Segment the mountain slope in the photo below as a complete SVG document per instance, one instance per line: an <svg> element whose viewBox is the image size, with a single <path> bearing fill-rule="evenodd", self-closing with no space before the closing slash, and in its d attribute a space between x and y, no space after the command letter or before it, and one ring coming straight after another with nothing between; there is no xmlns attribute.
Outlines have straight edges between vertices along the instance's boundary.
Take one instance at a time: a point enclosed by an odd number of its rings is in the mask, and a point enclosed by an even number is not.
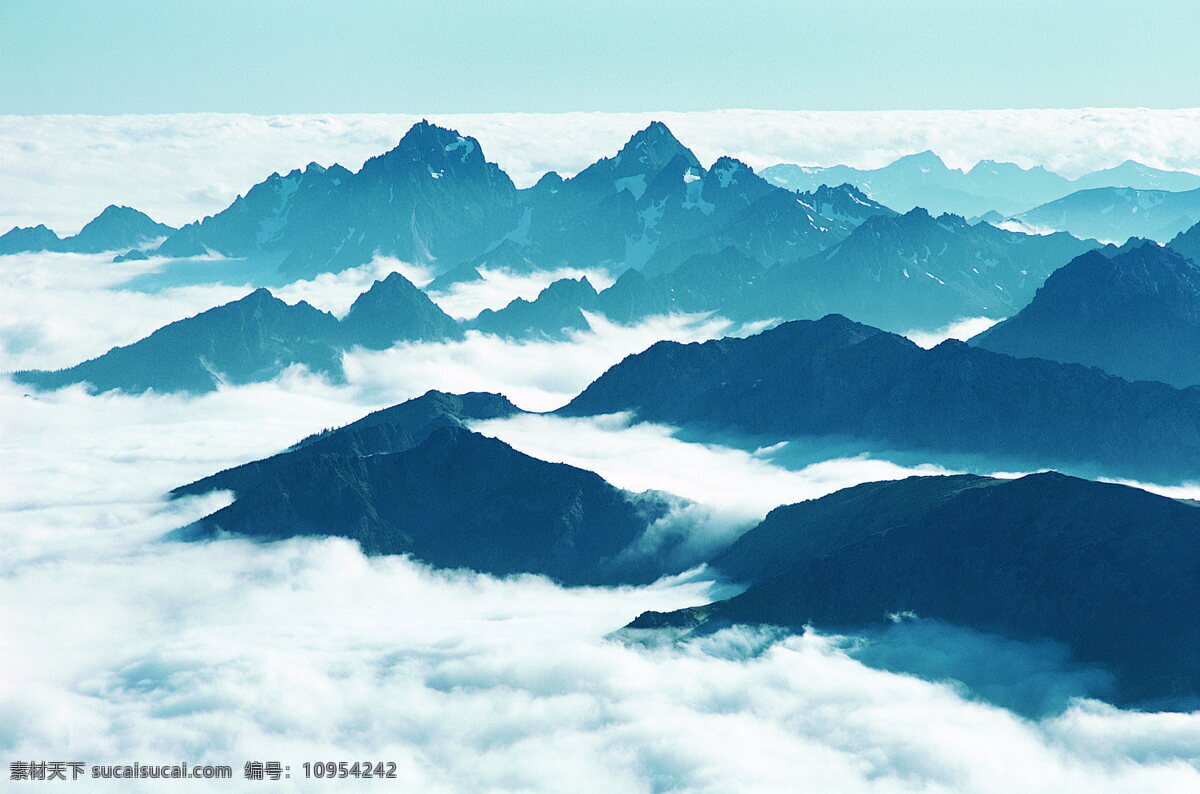
<svg viewBox="0 0 1200 794"><path fill-rule="evenodd" d="M1129 380L1157 380L1182 388L1200 383L1200 266L1166 248L1149 242L1110 258L1098 252L1085 253L1051 275L1030 304L1015 315L970 340L971 345L1019 357L1035 357L1099 367Z"/></svg>
<svg viewBox="0 0 1200 794"><path fill-rule="evenodd" d="M1200 389L1178 390L1161 383L1129 382L1093 369L1035 359L1018 359L950 341L925 351L906 339L832 314L818 321L793 321L745 339L729 338L689 346L663 341L609 369L559 412L573 416L632 411L642 420L754 435L775 440L804 437L853 438L860 449L920 451L925 460L956 454L984 455L1029 468L1070 465L1113 475L1172 483L1200 476Z"/></svg>
<svg viewBox="0 0 1200 794"><path fill-rule="evenodd" d="M1142 237L1165 243L1177 234L1200 221L1200 189L1183 192L1126 188L1096 188L1076 192L1015 216L1015 220L1034 228L1066 231L1081 237L1091 237L1103 240L1124 240L1130 237Z"/></svg>
<svg viewBox="0 0 1200 794"><path fill-rule="evenodd" d="M1195 264L1200 264L1200 223L1197 223L1186 230L1182 231L1171 240L1168 247L1186 258L1191 259Z"/></svg>
<svg viewBox="0 0 1200 794"><path fill-rule="evenodd" d="M175 533L175 537L196 540L231 532L266 541L306 535L349 537L361 543L367 553L409 554L442 568L464 567L499 575L524 572L541 573L571 585L649 581L663 573L645 560L623 554L668 507L663 498L651 493L635 495L616 489L592 472L530 458L498 440L473 433L462 426L463 419L510 415L518 410L499 395L429 395L371 415L347 427L311 439L278 456L223 472L174 491L176 496L232 487L238 496L232 504Z"/></svg>
<svg viewBox="0 0 1200 794"><path fill-rule="evenodd" d="M731 623L771 623L799 630L805 626L841 630L885 625L890 615L910 614L1028 641L1050 639L1067 645L1076 662L1101 665L1117 675L1116 702L1193 706L1200 695L1200 623L1193 605L1200 596L1200 507L1123 486L1081 480L1049 472L1006 481L973 476L925 477L860 485L808 502L777 508L712 563L715 567L752 587L731 600L670 614L644 613L631 627L688 626L710 630Z"/></svg>
<svg viewBox="0 0 1200 794"><path fill-rule="evenodd" d="M436 431L447 428L465 428L468 421L508 417L522 412L502 395L487 393L451 394L432 390L421 396L372 413L343 427L327 430L304 439L279 454L219 472L173 490L172 497L201 494L217 490L230 490L239 495L247 494L299 462L316 460L324 456L364 457L404 451L417 447Z"/></svg>
<svg viewBox="0 0 1200 794"><path fill-rule="evenodd" d="M290 306L261 288L244 298L167 325L134 344L114 348L98 357L59 371L29 371L14 373L14 380L45 390L85 381L97 392L119 389L135 393L147 390L201 393L214 390L223 382L244 383L272 378L289 365L302 364L317 372L336 378L342 377L337 319L303 302Z"/></svg>
<svg viewBox="0 0 1200 794"><path fill-rule="evenodd" d="M983 223L972 225L959 216L943 215L936 218L919 208L897 217L873 216L852 231L846 239L818 255L773 266L742 297L724 307L724 313L736 319L753 320L766 318L809 319L836 312L901 333L913 328L936 328L966 316L1007 316L1026 304L1051 272L1095 245L1064 234L1037 236L1005 231Z"/></svg>

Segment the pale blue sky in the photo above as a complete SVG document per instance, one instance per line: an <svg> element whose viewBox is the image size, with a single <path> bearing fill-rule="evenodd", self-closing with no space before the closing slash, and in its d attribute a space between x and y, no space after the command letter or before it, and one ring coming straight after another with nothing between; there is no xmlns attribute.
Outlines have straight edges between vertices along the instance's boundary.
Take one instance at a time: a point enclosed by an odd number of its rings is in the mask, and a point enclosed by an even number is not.
<svg viewBox="0 0 1200 794"><path fill-rule="evenodd" d="M1192 0L718 0L308 0L0 0L0 113L123 113L216 111L259 113L689 110L741 107L772 109L936 109L1034 107L1200 106L1200 1Z"/></svg>

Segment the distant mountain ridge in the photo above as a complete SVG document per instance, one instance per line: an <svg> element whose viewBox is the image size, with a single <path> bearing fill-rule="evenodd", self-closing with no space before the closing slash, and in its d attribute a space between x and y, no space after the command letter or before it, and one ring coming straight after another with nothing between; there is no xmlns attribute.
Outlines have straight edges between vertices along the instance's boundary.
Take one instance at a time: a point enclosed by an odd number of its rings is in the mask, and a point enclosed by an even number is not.
<svg viewBox="0 0 1200 794"><path fill-rule="evenodd" d="M133 247L164 237L176 231L173 227L156 222L144 213L129 207L110 205L72 237L62 238L43 225L32 227L17 227L0 236L0 255L42 251L52 251L72 253L96 253Z"/></svg>
<svg viewBox="0 0 1200 794"><path fill-rule="evenodd" d="M760 174L769 182L793 191L809 191L820 185L851 183L875 199L903 213L919 205L934 214L951 213L970 218L994 211L1007 218L1081 190L1106 187L1133 188L1144 190L1186 191L1200 188L1200 175L1156 169L1130 160L1111 168L1089 173L1071 181L1040 166L1023 168L1015 164L981 160L968 170L950 169L934 152L927 150L900 158L889 165L876 169L858 169L847 166L816 167L782 164L763 169Z"/></svg>
<svg viewBox="0 0 1200 794"><path fill-rule="evenodd" d="M1045 228L1069 232L1078 236L1109 240L1124 240L1130 237L1142 237L1165 243L1200 221L1200 188L1182 192L1129 188L1104 187L1079 191L1016 215L1013 219L1035 230Z"/></svg>

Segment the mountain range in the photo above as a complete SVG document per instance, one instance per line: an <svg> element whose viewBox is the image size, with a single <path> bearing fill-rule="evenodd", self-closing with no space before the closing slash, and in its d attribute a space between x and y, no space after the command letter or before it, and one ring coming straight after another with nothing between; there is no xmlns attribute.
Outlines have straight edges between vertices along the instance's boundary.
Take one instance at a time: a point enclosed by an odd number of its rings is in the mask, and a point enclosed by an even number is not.
<svg viewBox="0 0 1200 794"><path fill-rule="evenodd" d="M816 318L840 312L899 333L916 328L936 328L967 316L1007 317L1025 306L1052 271L1097 244L1064 234L1028 235L999 229L987 224L968 224L961 216L943 215L935 218L919 208L900 216L880 213L864 219L844 240L813 256L767 264L736 246L693 255L670 271L654 276L644 271L626 270L611 287L597 294L590 284L553 284L533 301L518 299L505 308L480 315L474 325L484 330L516 337L537 332L551 337L566 329L586 327L582 312L598 312L617 322L633 322L649 315L673 312L714 312L742 322ZM843 196L856 194L853 187L836 189Z"/></svg>
<svg viewBox="0 0 1200 794"><path fill-rule="evenodd" d="M920 458L948 464L984 456L991 468L1056 468L1157 482L1177 482L1200 477L1200 388L1177 389L1160 382L1130 382L1093 368L1038 359L1020 359L950 340L926 351L907 339L832 314L817 321L788 322L754 336L688 344L661 342L614 365L558 413L574 417L631 411L641 420L687 427L699 433L751 436L764 444L799 438L851 441L855 450L892 455L904 450L920 452Z"/></svg>
<svg viewBox="0 0 1200 794"><path fill-rule="evenodd" d="M637 133L614 156L603 158L569 179L550 171L531 187L518 190L499 167L486 161L477 140L423 121L412 127L392 150L368 160L359 171L316 165L267 178L220 212L177 230L154 253L180 258L214 254L268 263L267 279L282 282L367 263L376 255L387 255L468 277L479 265L521 271L562 267L650 268L651 272L665 272L692 254L735 245L766 260L813 253L844 237L861 217L888 210L862 197L859 204L833 195L816 198L832 213L828 216L763 180L743 163L722 157L708 170L658 121Z"/></svg>
<svg viewBox="0 0 1200 794"><path fill-rule="evenodd" d="M316 164L266 178L220 212L177 230L156 229L170 235L156 249L129 251L121 259L159 255L180 259L215 256L231 257L243 263L235 268L195 267L169 262L159 280L174 272L184 279L248 278L265 287L366 263L379 254L429 266L437 277L430 289L445 289L456 281L478 278L481 267L521 272L569 267L642 271L649 282L699 255L715 256L732 249L754 261L761 269L809 259L839 244L865 223L894 219L895 212L849 184L817 184L798 194L770 183L735 158L721 157L708 169L658 121L635 134L614 156L602 158L569 179L550 171L530 188L518 189L499 167L487 161L476 139L424 122L413 126L393 149L366 161L356 173L337 165L326 168ZM25 248L36 247L40 232L13 230ZM1000 288L1012 292L1021 288L997 278ZM922 243L912 240L919 261ZM930 269L933 277L954 281ZM930 244L934 257L941 245Z"/></svg>
<svg viewBox="0 0 1200 794"><path fill-rule="evenodd" d="M1189 709L1200 700L1200 625L1193 606L1200 597L1200 504L1171 499L1126 486L1092 482L1048 472L1007 480L966 475L923 477L863 484L811 501L777 508L710 563L721 573L750 587L734 598L671 613L643 613L629 627L636 629L671 627L697 634L733 624L773 624L799 631L807 627L850 632L906 619L932 620L1033 643L1050 640L1068 647L1073 663L1100 666L1117 678L1106 698L1120 704Z"/></svg>
<svg viewBox="0 0 1200 794"><path fill-rule="evenodd" d="M1161 381L1181 388L1200 384L1200 266L1169 248L1148 242L1109 257L1102 250L1087 252L1053 273L1026 308L970 340L971 345L1019 357L1034 357L1098 367L1127 379Z"/></svg>
<svg viewBox="0 0 1200 794"><path fill-rule="evenodd" d="M380 350L401 341L438 341L462 337L460 326L399 273L392 273L359 296L341 321L303 301L290 306L261 287L245 297L162 327L145 338L69 368L55 371L30 370L12 374L16 382L48 390L75 383L87 383L96 392L118 389L135 393L149 390L200 393L214 390L222 383L235 384L269 380L291 365L301 365L336 381L343 377L341 353L354 346Z"/></svg>
<svg viewBox="0 0 1200 794"><path fill-rule="evenodd" d="M970 218L994 211L1005 218L1082 190L1107 187L1132 188L1157 191L1187 191L1200 188L1200 175L1156 169L1130 160L1112 168L1089 173L1071 181L1038 165L1027 169L1015 164L983 160L967 171L949 168L934 152L927 150L903 157L883 168L862 170L842 165L816 167L782 164L763 169L760 173L768 182L793 191L809 191L822 184L852 184L883 204L903 212L920 205L935 214L950 213Z"/></svg>

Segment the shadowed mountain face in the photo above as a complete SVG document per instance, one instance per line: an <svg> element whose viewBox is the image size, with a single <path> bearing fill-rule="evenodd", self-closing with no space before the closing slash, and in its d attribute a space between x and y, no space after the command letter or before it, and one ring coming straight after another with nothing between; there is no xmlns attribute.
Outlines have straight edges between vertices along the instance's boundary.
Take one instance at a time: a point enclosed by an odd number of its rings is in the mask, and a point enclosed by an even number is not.
<svg viewBox="0 0 1200 794"><path fill-rule="evenodd" d="M135 393L145 391L204 393L215 389L222 383L239 384L269 380L291 365L301 365L336 381L342 379L342 351L355 346L378 349L403 341L424 341L460 338L462 332L457 323L396 272L360 295L343 321L302 301L290 306L262 288L239 300L164 326L140 341L120 347L78 365L58 371L28 371L13 373L14 381L49 390L75 383L87 383L97 392L117 389Z"/></svg>
<svg viewBox="0 0 1200 794"><path fill-rule="evenodd" d="M1172 239L1168 245L1172 250L1200 265L1200 222L1181 232Z"/></svg>
<svg viewBox="0 0 1200 794"><path fill-rule="evenodd" d="M1143 237L1164 243L1200 221L1200 189L1181 192L1110 187L1079 191L1016 216L1017 220L1031 227L1065 231L1083 237L1092 237L1104 240L1124 240L1130 237Z"/></svg>
<svg viewBox="0 0 1200 794"><path fill-rule="evenodd" d="M43 225L29 228L16 227L0 237L0 254L9 254L39 251L56 251L72 253L95 253L133 247L165 236L175 231L173 227L155 222L148 216L133 208L110 205L72 237L62 238Z"/></svg>
<svg viewBox="0 0 1200 794"><path fill-rule="evenodd" d="M890 615L910 614L1021 640L1051 640L1067 645L1076 661L1103 667L1117 676L1115 702L1194 707L1200 697L1200 622L1193 607L1200 595L1200 507L1122 486L1080 480L1050 472L1007 481L973 476L923 477L861 485L812 501L778 508L712 563L735 580L753 583L743 594L726 601L669 614L645 613L630 626L634 628L673 626L709 631L733 623L769 623L798 630L807 625L842 630L885 625Z"/></svg>
<svg viewBox="0 0 1200 794"><path fill-rule="evenodd" d="M1027 169L1014 164L983 160L968 170L950 169L934 152L926 151L903 157L887 166L877 169L857 169L846 166L815 167L781 164L764 169L760 174L771 183L794 191L809 191L822 184L851 183L878 201L903 212L920 205L935 214L950 213L971 217L994 211L1003 216L1010 216L1081 190L1112 187L1152 190L1183 191L1200 188L1200 175L1160 170L1131 161L1070 180L1039 166Z"/></svg>
<svg viewBox="0 0 1200 794"><path fill-rule="evenodd" d="M177 496L230 488L237 492L235 502L178 533L176 537L201 540L227 531L266 541L306 535L347 537L360 542L367 553L409 554L440 567L473 569L499 575L527 572L545 574L568 584L604 584L651 581L662 573L651 564L622 555L667 508L666 500L652 493L633 495L615 488L593 473L563 464L546 463L518 452L503 442L471 432L462 425L465 419L502 417L519 411L501 396L484 394L453 395L431 392L418 399L373 414L342 429L326 432L274 457L223 472L174 491Z"/></svg>
<svg viewBox="0 0 1200 794"><path fill-rule="evenodd" d="M1110 258L1098 252L1086 253L1052 274L1030 304L1014 316L971 339L971 345L1019 357L1034 357L1095 366L1130 380L1157 380L1182 388L1200 383L1200 268L1193 261L1153 243L1145 243Z"/></svg>
<svg viewBox="0 0 1200 794"><path fill-rule="evenodd" d="M419 446L434 432L448 428L465 428L468 421L507 417L523 412L502 395L487 393L452 394L431 390L422 396L370 414L341 428L327 430L304 439L289 449L271 457L226 470L173 490L173 496L195 495L217 490L230 490L240 495L247 494L299 461L317 459L323 456L363 457L404 451Z"/></svg>
<svg viewBox="0 0 1200 794"><path fill-rule="evenodd" d="M779 439L828 436L849 437L879 452L900 449L999 456L1029 467L1075 465L1115 475L1170 483L1200 476L1200 389L1178 390L1161 383L1129 382L1093 369L1035 359L1018 359L951 341L925 351L906 339L832 314L818 321L794 321L745 339L728 338L699 344L661 342L609 369L560 412L574 416L634 411L640 419Z"/></svg>

